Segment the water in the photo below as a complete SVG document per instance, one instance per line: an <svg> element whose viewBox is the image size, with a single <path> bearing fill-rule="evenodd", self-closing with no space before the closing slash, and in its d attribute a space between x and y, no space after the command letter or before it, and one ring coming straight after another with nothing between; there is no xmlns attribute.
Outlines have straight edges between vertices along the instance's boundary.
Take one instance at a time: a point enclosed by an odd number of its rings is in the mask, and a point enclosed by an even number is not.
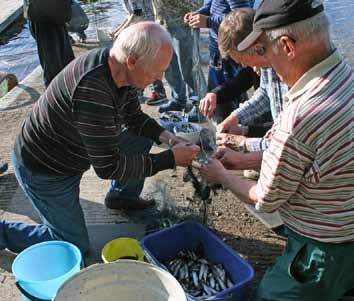
<svg viewBox="0 0 354 301"><path fill-rule="evenodd" d="M19 82L23 79L39 64L36 45L35 41L30 34L27 24L23 20L17 24L16 24L15 28L11 28L11 32L6 33L7 37L0 37L0 71L6 71L12 73L16 75Z"/></svg>
<svg viewBox="0 0 354 301"><path fill-rule="evenodd" d="M28 25L23 21L11 27L11 33L6 33L7 37L0 37L0 70L16 74L19 81L23 79L39 64L38 59L36 45L34 40L29 33ZM353 67L354 65L354 54L353 50L354 42L354 0L325 0L324 3L326 11L330 18L332 25L332 39L337 46L340 52ZM99 1L86 0L87 5L82 1L83 6L90 19L90 23L89 28L85 31L89 40L97 40L97 27L111 29L116 28L122 21L127 14L122 4L119 0L97 0ZM260 0L256 0L255 6L259 4Z"/></svg>
<svg viewBox="0 0 354 301"><path fill-rule="evenodd" d="M17 77L19 82L25 78L35 67L39 65L36 43L29 31L27 22L24 20L21 21L11 26L9 30L0 37L0 70L9 72L15 74ZM126 16L126 12L119 0L112 1L110 0L104 0L92 1L88 0L86 5L83 0L81 1L84 9L90 20L90 24L88 28L85 32L89 40L97 41L97 27L102 28L112 29L118 26ZM75 38L76 38L75 34L70 34Z"/></svg>

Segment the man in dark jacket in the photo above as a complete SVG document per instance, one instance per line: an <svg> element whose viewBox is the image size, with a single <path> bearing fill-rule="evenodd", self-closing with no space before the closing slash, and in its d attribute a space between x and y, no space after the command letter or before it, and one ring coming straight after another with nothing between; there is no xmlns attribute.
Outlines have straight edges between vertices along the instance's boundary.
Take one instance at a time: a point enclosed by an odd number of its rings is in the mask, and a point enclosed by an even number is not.
<svg viewBox="0 0 354 301"><path fill-rule="evenodd" d="M29 28L32 35L36 39L39 60L43 70L44 82L45 86L47 87L53 79L68 63L74 59L74 54L71 46L71 42L66 27L65 23L70 21L71 11L71 0L39 1L41 0L24 0L24 15L29 21Z"/></svg>

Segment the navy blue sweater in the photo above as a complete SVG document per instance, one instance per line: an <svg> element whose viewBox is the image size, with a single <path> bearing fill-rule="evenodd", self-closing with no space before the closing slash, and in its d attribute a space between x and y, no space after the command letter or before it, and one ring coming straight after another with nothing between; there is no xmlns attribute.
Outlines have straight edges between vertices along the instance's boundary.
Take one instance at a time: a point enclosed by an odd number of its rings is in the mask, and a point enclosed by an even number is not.
<svg viewBox="0 0 354 301"><path fill-rule="evenodd" d="M225 15L231 11L237 8L244 7L253 7L254 0L206 0L205 4L197 11L204 15L208 16L207 26L209 27L209 41L210 39L209 48L210 56L214 58L214 55L218 53L218 40L217 35L218 29Z"/></svg>

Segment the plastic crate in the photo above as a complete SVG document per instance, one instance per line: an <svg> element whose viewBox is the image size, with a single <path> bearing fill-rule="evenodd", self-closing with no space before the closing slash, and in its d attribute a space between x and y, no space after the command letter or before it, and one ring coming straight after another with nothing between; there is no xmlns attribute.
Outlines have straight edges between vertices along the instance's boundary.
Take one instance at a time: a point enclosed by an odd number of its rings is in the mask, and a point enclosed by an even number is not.
<svg viewBox="0 0 354 301"><path fill-rule="evenodd" d="M235 285L220 292L209 298L210 300L235 301L244 301L247 295L247 290L250 282L254 276L254 271L251 265L238 255L235 251L225 244L222 240L201 224L193 222L185 222L163 230L145 236L141 241L141 245L145 252L147 259L153 263L163 268L167 268L161 263L173 258L182 250L196 250L199 244L203 245L205 257L213 263L221 263ZM199 299L188 295L188 300L193 301Z"/></svg>

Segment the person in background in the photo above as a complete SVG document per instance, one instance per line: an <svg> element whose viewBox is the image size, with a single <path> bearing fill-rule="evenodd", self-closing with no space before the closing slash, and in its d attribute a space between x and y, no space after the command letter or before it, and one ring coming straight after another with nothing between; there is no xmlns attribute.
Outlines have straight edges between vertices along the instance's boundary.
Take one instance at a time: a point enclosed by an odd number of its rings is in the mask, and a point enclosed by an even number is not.
<svg viewBox="0 0 354 301"><path fill-rule="evenodd" d="M171 89L172 99L167 103L159 107L159 112L162 113L168 111L179 111L186 110L188 98L193 101L197 96L196 80L193 76L193 47L194 41L192 36L191 29L188 25L184 23L184 15L188 12L202 6L202 0L152 0L156 22L163 26L171 35L173 39L175 53L172 58L171 64L166 71L165 77ZM196 68L201 68L201 66L196 66ZM194 119L193 121L198 121Z"/></svg>
<svg viewBox="0 0 354 301"><path fill-rule="evenodd" d="M87 37L84 31L88 28L89 24L89 19L85 12L81 6L78 2L73 0L72 2L71 0L71 17L70 21L66 23L66 27L69 33L75 33L79 38L79 42L82 43L86 42ZM71 41L75 42L73 39Z"/></svg>
<svg viewBox="0 0 354 301"><path fill-rule="evenodd" d="M256 43L269 63L279 75L280 79L290 87L284 101L285 107L267 137L270 143L268 149L264 152L260 177L257 184L246 180L227 170L218 159L218 155L202 168L202 174L210 182L221 183L230 190L242 201L255 205L256 210L267 212L279 211L285 226L288 239L284 252L265 274L258 288L256 299L261 301L272 300L276 301L299 300L306 301L319 300L328 301L339 300L348 291L354 288L354 277L348 277L354 269L354 237L353 224L354 216L353 179L354 175L353 162L353 93L354 83L353 70L339 54L330 38L329 20L325 14L322 1L310 0L277 1L265 0L257 10L253 25L253 31L238 46L238 51L244 51Z"/></svg>
<svg viewBox="0 0 354 301"><path fill-rule="evenodd" d="M143 21L155 21L155 19L152 4L152 0L141 0L143 1L135 0L123 0L122 3L128 15L124 21L120 25L112 34L113 40L117 39L116 38L123 29L135 23ZM146 99L146 104L151 105L159 105L167 100L166 93L162 80L156 79L150 86L150 93L147 100ZM139 91L139 98L141 99L141 103L145 102L144 91Z"/></svg>
<svg viewBox="0 0 354 301"><path fill-rule="evenodd" d="M110 208L117 209L137 210L153 206L155 202L145 200L139 197L144 184L144 179L160 171L178 166L188 166L199 151L199 147L188 143L162 128L155 120L142 112L138 99L137 90L144 88L156 79L161 79L172 57L172 42L168 33L160 26L152 22L141 22L128 27L119 34L111 49L104 48L91 50L76 59L58 74L35 105L24 122L15 143L12 159L16 176L21 186L41 217L43 224L32 225L15 222L0 220L0 249L7 248L14 252L19 252L29 246L39 242L50 240L64 240L76 244L84 254L90 247L83 212L79 200L80 181L84 173L92 166L99 178L115 180L120 188L106 198L105 205ZM153 141L170 145L169 149L159 153L149 154Z"/></svg>
<svg viewBox="0 0 354 301"><path fill-rule="evenodd" d="M209 28L209 51L210 57L208 77L208 90L210 91L221 84L235 77L242 68L232 60L222 59L218 47L218 29L225 15L231 11L243 7L253 7L254 1L244 0L207 0L202 7L195 11L188 12L184 17L184 22L193 28ZM239 103L244 101L248 96L244 95L242 97L219 105L213 117L218 123L228 116L232 110L238 107Z"/></svg>
<svg viewBox="0 0 354 301"><path fill-rule="evenodd" d="M71 0L62 0L48 1L44 0L40 1L24 0L24 14L28 21L30 31L35 40L36 40L39 60L43 70L44 83L45 87L48 87L50 83L57 74L70 62L74 59L74 55L71 44L71 41L66 28L66 22L70 21L71 15Z"/></svg>

